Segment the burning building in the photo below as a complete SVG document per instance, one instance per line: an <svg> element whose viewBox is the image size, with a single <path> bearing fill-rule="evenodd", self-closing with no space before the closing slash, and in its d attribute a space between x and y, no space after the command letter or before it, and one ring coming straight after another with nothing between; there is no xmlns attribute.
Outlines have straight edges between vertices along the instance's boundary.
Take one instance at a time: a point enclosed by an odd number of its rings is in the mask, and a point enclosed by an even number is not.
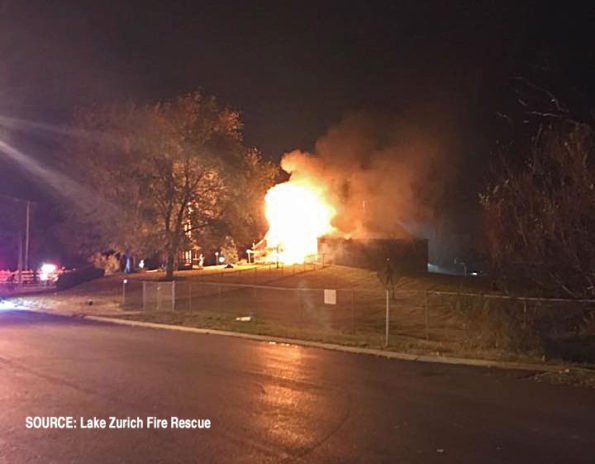
<svg viewBox="0 0 595 464"><path fill-rule="evenodd" d="M427 271L428 253L428 241L411 236L399 238L378 237L380 236L361 238L348 238L326 236L318 238L318 251L325 263L330 263L347 266L374 269L383 269L388 259L394 271L401 272L423 272Z"/></svg>
<svg viewBox="0 0 595 464"><path fill-rule="evenodd" d="M423 272L427 270L428 252L428 240L415 238L401 227L393 228L393 234L389 236L370 233L363 209L361 216L360 234L348 237L332 224L342 222L337 211L330 202L325 190L321 185L303 178L298 183L290 181L276 186L269 190L265 199L265 211L269 226L269 230L265 238L255 246L253 251L255 259L288 264L316 261L363 268L376 269L384 267L388 259L396 272Z"/></svg>
<svg viewBox="0 0 595 464"><path fill-rule="evenodd" d="M291 264L304 262L317 254L317 238L334 231L331 223L336 211L324 196L324 191L314 183L305 181L297 182L290 181L273 186L267 193L265 199L265 214L269 225L269 229L263 242L259 244L260 248L266 247L269 253L268 260Z"/></svg>
<svg viewBox="0 0 595 464"><path fill-rule="evenodd" d="M280 166L289 176L288 180L271 188L265 198L265 215L270 228L256 252L266 255L265 260L289 264L310 261L314 255L336 264L377 269L386 265L387 258L394 270L405 272L423 272L427 270L428 252L428 241L414 236L403 228L404 223L412 227L434 221L434 199L439 198L444 177L448 174L448 167L441 164L441 151L429 140L381 120L353 117L346 120L317 141L314 154L297 150L284 154Z"/></svg>

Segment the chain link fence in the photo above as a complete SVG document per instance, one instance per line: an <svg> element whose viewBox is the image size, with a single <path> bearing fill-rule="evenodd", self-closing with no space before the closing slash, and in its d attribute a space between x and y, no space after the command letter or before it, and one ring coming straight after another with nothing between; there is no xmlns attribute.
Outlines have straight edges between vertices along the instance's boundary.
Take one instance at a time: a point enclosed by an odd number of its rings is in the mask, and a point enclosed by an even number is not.
<svg viewBox="0 0 595 464"><path fill-rule="evenodd" d="M595 358L595 300L574 300L551 298L514 297L510 296L472 293L435 291L426 291L424 297L425 338L441 342L451 342L456 341L469 348L493 348L519 352L538 351L550 357L564 357L582 361L579 357ZM585 352L593 349L593 353Z"/></svg>
<svg viewBox="0 0 595 464"><path fill-rule="evenodd" d="M129 281L123 285L123 308L144 311L148 314L171 313L177 318L163 321L184 322L184 318L198 315L211 321L219 321L232 330L239 325L256 325L266 333L375 346L392 346L405 343L433 344L445 351L458 348L477 349L498 349L523 352L540 351L552 356L568 350L572 340L592 336L595 340L595 332L591 333L595 324L595 301L527 298L471 293L399 289L388 291L383 288L343 288L331 289L266 285L276 274L291 275L305 269L288 267L278 268L273 265L268 269L250 269L232 273L211 274L201 279L170 282L148 281Z"/></svg>
<svg viewBox="0 0 595 464"><path fill-rule="evenodd" d="M225 270L197 275L196 278L199 282L214 282L231 283L254 284L265 284L271 281L305 272L315 271L323 268L328 265L314 261L290 265L279 263L273 263L259 264L255 266L243 269L241 268L236 268L232 270Z"/></svg>

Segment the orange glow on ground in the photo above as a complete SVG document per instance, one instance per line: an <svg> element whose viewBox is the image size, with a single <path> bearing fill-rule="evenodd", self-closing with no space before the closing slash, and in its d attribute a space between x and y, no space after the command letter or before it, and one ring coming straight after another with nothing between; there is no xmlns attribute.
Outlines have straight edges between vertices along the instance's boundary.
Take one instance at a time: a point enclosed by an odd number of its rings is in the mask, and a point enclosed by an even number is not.
<svg viewBox="0 0 595 464"><path fill-rule="evenodd" d="M273 261L278 260L286 264L301 263L309 256L317 254L317 238L332 231L331 221L335 214L334 208L325 201L322 191L311 185L299 184L287 182L273 187L265 195L265 213L269 226L266 238L268 248L277 250L268 258Z"/></svg>

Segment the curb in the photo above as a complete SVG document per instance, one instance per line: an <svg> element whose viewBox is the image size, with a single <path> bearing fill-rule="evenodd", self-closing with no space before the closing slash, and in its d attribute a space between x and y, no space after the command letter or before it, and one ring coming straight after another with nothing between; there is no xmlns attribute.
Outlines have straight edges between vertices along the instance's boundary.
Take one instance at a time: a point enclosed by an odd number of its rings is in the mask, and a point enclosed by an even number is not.
<svg viewBox="0 0 595 464"><path fill-rule="evenodd" d="M356 354L368 355L392 359L430 363L434 363L475 367L493 368L541 372L556 372L562 370L563 366L544 365L510 362L426 355L419 355L375 349L363 348L297 339L219 330L181 326L175 325L129 320L98 316L83 316L84 319L94 321L128 326L185 332L206 335L216 335L247 339L257 341L302 346Z"/></svg>

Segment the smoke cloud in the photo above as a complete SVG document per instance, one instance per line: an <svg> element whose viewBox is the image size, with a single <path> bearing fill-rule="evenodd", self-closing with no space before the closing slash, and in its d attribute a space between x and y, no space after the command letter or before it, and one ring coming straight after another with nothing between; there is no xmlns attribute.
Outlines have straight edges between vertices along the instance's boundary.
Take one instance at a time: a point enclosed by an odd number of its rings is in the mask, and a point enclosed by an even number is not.
<svg viewBox="0 0 595 464"><path fill-rule="evenodd" d="M454 177L456 166L453 146L446 127L430 129L404 122L396 118L359 113L347 117L316 142L313 153L303 152L298 150L285 154L281 162L282 169L291 174L290 182L315 184L323 192L337 212L333 225L339 234L360 238L385 237L401 238L411 235L427 235L419 232L439 220L441 207L445 202L447 185Z"/></svg>

